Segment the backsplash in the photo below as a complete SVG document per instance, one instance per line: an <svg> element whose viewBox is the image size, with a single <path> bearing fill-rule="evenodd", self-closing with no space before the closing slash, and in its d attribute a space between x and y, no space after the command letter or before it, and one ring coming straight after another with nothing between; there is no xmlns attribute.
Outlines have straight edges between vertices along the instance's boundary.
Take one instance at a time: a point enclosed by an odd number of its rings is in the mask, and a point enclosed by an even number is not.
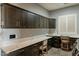
<svg viewBox="0 0 79 59"><path fill-rule="evenodd" d="M21 29L3 29L2 34L2 40L9 40L10 39L10 35L15 34L16 36L16 38L20 38L21 37L20 30Z"/></svg>
<svg viewBox="0 0 79 59"><path fill-rule="evenodd" d="M17 36L15 37L19 39L20 38L35 36L38 35L47 34L48 33L48 29L3 29L1 37L2 40L9 40L10 39L10 35L16 34L15 35Z"/></svg>
<svg viewBox="0 0 79 59"><path fill-rule="evenodd" d="M22 37L21 35L22 39L24 37L29 37L38 35L47 34L48 33L48 29L21 29L21 33Z"/></svg>

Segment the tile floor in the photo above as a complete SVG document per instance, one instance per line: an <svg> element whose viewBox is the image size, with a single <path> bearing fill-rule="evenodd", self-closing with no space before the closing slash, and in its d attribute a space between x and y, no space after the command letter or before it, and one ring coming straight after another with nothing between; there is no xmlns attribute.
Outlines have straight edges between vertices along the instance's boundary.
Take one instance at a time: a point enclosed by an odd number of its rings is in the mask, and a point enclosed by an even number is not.
<svg viewBox="0 0 79 59"><path fill-rule="evenodd" d="M72 56L72 51L64 51L60 49L56 48L51 48L48 52L48 53L43 56Z"/></svg>

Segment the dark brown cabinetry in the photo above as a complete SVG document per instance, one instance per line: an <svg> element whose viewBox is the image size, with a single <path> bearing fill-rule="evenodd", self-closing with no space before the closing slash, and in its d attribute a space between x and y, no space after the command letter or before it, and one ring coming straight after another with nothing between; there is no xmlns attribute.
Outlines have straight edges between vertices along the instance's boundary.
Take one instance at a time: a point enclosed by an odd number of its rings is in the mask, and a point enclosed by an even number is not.
<svg viewBox="0 0 79 59"><path fill-rule="evenodd" d="M39 28L40 26L40 16L37 15L30 12L24 11L23 12L23 28Z"/></svg>
<svg viewBox="0 0 79 59"><path fill-rule="evenodd" d="M22 28L28 28L29 27L28 24L29 26L28 21L28 16L27 18L28 12L26 11L22 11L23 13L22 25Z"/></svg>
<svg viewBox="0 0 79 59"><path fill-rule="evenodd" d="M40 55L39 51L40 47L42 44L42 42L41 42L34 44L26 48L25 49L25 55L30 56L39 56Z"/></svg>
<svg viewBox="0 0 79 59"><path fill-rule="evenodd" d="M28 23L28 28L35 28L35 26L36 22L35 24L36 18L35 20L36 16L36 15L32 13L27 12L29 13L27 15L28 21L27 19Z"/></svg>
<svg viewBox="0 0 79 59"><path fill-rule="evenodd" d="M43 27L44 26L43 28L48 28L49 25L47 24L49 23L48 20L50 19L46 18L43 18L44 23Z"/></svg>
<svg viewBox="0 0 79 59"><path fill-rule="evenodd" d="M56 28L56 19L49 19L48 23L49 21L49 28Z"/></svg>
<svg viewBox="0 0 79 59"><path fill-rule="evenodd" d="M61 48L61 38L57 36L55 36L53 37L49 39L48 38L48 43L49 49L53 47L56 48Z"/></svg>
<svg viewBox="0 0 79 59"><path fill-rule="evenodd" d="M14 51L8 54L8 56L39 56L40 54L39 53L39 49L43 42L39 42L37 43L24 48Z"/></svg>
<svg viewBox="0 0 79 59"><path fill-rule="evenodd" d="M35 16L34 20L35 18L35 23L34 21L35 25L34 24L35 27L36 28L40 28L40 16L36 15Z"/></svg>
<svg viewBox="0 0 79 59"><path fill-rule="evenodd" d="M5 6L5 4L3 5L2 6L2 19L4 22L4 23L3 27L6 28L20 28L21 26L21 22L23 21L21 21L23 17L22 16L22 10L16 8L12 6L10 6L6 4Z"/></svg>
<svg viewBox="0 0 79 59"><path fill-rule="evenodd" d="M4 22L1 22L5 24L2 24L2 27L5 28L55 28L55 22L54 24L55 20L54 19L50 19L39 15L31 12L18 7L12 6L14 5L6 4L2 4L2 8L1 6L2 10L2 21Z"/></svg>
<svg viewBox="0 0 79 59"><path fill-rule="evenodd" d="M40 19L40 28L48 28L48 24L49 22L48 21L49 19L41 16Z"/></svg>

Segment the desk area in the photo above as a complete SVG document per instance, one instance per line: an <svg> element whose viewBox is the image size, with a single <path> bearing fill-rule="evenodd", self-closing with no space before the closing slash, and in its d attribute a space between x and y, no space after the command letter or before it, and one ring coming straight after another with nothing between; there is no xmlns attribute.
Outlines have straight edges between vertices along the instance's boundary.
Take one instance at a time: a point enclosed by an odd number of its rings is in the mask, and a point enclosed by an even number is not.
<svg viewBox="0 0 79 59"><path fill-rule="evenodd" d="M55 37L53 36L58 37L69 37L71 39L69 39L71 42L73 46L74 44L72 43L74 43L79 39L79 35L63 35L55 33L56 34L49 34L46 36ZM77 44L75 47L77 47L78 50L79 48L78 49L79 46L78 41ZM61 38L60 40L62 41ZM70 42L69 41L69 43L70 43Z"/></svg>
<svg viewBox="0 0 79 59"><path fill-rule="evenodd" d="M51 37L54 36L67 36L72 38L76 38L79 39L79 35L75 34L70 34L72 35L68 34L67 35L65 34L59 34L56 33L52 34L48 34L46 35Z"/></svg>
<svg viewBox="0 0 79 59"><path fill-rule="evenodd" d="M53 39L51 38L55 37L60 37L61 35L52 34L54 35L50 34L49 35L47 34L43 35L41 35L33 37L25 38L24 38L17 40L13 40L5 42L1 42L0 44L1 44L0 48L4 51L5 51L6 55L7 54L13 51L17 50L21 48L26 47L33 44L40 42L44 40L45 40L51 39L53 42ZM79 37L78 35L72 35L67 37L74 38L71 40L75 39L78 39ZM37 40L38 38L38 42ZM59 44L61 44L60 42ZM61 48L60 46L59 48ZM59 39L60 38L58 38L58 39ZM30 40L27 40L28 39ZM31 39L32 39L32 40L31 41ZM57 39L57 41L58 41L58 40ZM16 43L15 44L15 42L16 42ZM55 43L55 42L54 41L54 43ZM8 43L8 44L7 45L7 43ZM18 46L18 44L19 44L19 45ZM57 45L58 45L58 44L57 43Z"/></svg>

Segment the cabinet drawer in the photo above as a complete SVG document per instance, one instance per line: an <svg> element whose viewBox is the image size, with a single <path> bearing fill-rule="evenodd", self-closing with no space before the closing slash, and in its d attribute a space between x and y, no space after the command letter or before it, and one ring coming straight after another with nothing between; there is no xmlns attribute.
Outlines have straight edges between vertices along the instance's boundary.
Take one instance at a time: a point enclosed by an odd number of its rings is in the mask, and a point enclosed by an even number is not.
<svg viewBox="0 0 79 59"><path fill-rule="evenodd" d="M42 45L43 43L44 42L39 42L37 43L32 45L32 47L37 47Z"/></svg>
<svg viewBox="0 0 79 59"><path fill-rule="evenodd" d="M21 49L14 51L6 55L11 56L18 56L20 54L24 53L24 49Z"/></svg>
<svg viewBox="0 0 79 59"><path fill-rule="evenodd" d="M8 54L8 56L34 56L39 55L39 47L41 46L42 42L38 42L40 43L37 43L27 47L14 51Z"/></svg>

